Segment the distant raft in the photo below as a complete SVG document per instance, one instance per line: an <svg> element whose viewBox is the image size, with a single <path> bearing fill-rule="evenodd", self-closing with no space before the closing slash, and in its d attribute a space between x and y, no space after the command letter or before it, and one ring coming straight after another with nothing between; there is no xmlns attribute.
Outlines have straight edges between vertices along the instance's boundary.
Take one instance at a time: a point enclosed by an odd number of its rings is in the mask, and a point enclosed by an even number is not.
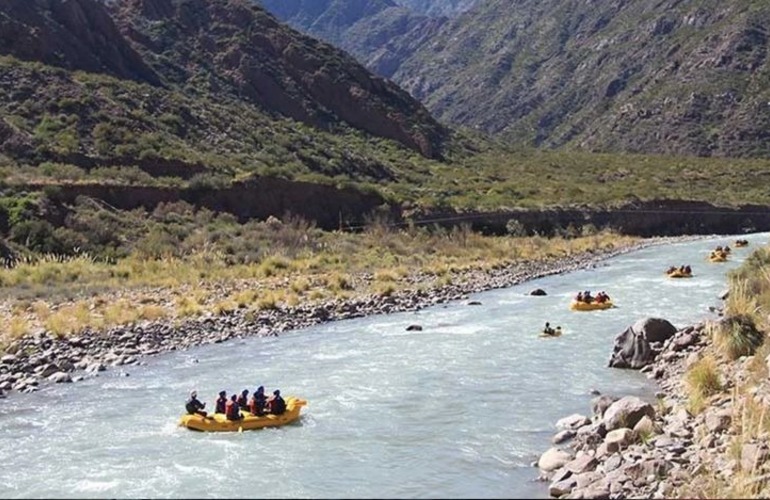
<svg viewBox="0 0 770 500"><path fill-rule="evenodd" d="M713 252L709 255L708 260L711 262L717 263L722 262L726 262L727 260L727 253L723 252Z"/></svg>
<svg viewBox="0 0 770 500"><path fill-rule="evenodd" d="M600 310L609 309L615 307L612 301L597 302L593 301L589 303L580 301L572 300L569 306L571 310L578 311L585 311Z"/></svg>
<svg viewBox="0 0 770 500"><path fill-rule="evenodd" d="M734 244L737 247L745 247L749 245L749 241L744 239L740 239L735 241Z"/></svg>
<svg viewBox="0 0 770 500"><path fill-rule="evenodd" d="M667 273L666 273L668 277L673 278L690 278L693 276L691 272L690 273L684 272L678 269L671 272Z"/></svg>
<svg viewBox="0 0 770 500"><path fill-rule="evenodd" d="M206 417L196 414L186 414L181 417L179 425L192 430L207 432L239 432L243 430L253 430L268 427L279 427L296 421L300 416L301 408L306 405L308 401L290 395L286 400L286 411L280 415L269 414L261 416L256 416L249 413L243 413L244 417L240 420L227 420L224 414L218 413Z"/></svg>

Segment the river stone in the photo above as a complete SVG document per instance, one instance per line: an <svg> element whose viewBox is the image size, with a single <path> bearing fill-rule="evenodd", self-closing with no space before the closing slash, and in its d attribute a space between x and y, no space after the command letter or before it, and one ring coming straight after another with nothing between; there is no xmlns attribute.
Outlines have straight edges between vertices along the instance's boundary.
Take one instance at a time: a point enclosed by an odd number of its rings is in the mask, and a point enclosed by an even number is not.
<svg viewBox="0 0 770 500"><path fill-rule="evenodd" d="M84 370L88 373L95 373L103 371L107 370L106 369L106 367L101 363L95 363L91 364Z"/></svg>
<svg viewBox="0 0 770 500"><path fill-rule="evenodd" d="M590 424L590 419L583 415L575 413L561 419L556 422L556 429L563 429L576 430L585 425Z"/></svg>
<svg viewBox="0 0 770 500"><path fill-rule="evenodd" d="M589 485L583 488L578 488L572 491L566 498L573 499L582 499L605 500L610 498L610 493L609 488L605 482L598 482Z"/></svg>
<svg viewBox="0 0 770 500"><path fill-rule="evenodd" d="M0 358L0 363L5 364L12 364L17 360L17 356L13 354L6 354Z"/></svg>
<svg viewBox="0 0 770 500"><path fill-rule="evenodd" d="M530 295L535 296L546 296L547 294L544 290L537 288L539 289L535 289L530 292Z"/></svg>
<svg viewBox="0 0 770 500"><path fill-rule="evenodd" d="M48 376L48 380L54 383L71 383L72 380L69 374L65 372L58 372Z"/></svg>
<svg viewBox="0 0 770 500"><path fill-rule="evenodd" d="M61 369L55 364L50 364L46 365L42 365L45 367L41 370L40 371L39 376L43 378L47 378L56 373L61 371Z"/></svg>
<svg viewBox="0 0 770 500"><path fill-rule="evenodd" d="M652 420L648 415L644 415L636 424L633 428L634 432L639 436L645 435L650 436L655 432L655 426Z"/></svg>
<svg viewBox="0 0 770 500"><path fill-rule="evenodd" d="M592 413L595 417L602 418L608 407L618 399L614 397L607 395L602 395L592 399L591 403Z"/></svg>
<svg viewBox="0 0 770 500"><path fill-rule="evenodd" d="M715 413L709 413L705 419L705 424L708 430L713 433L722 432L728 429L732 422L732 410L722 410Z"/></svg>
<svg viewBox="0 0 770 500"><path fill-rule="evenodd" d="M573 438L576 434L575 430L566 429L559 432L553 436L552 441L553 444L559 444Z"/></svg>
<svg viewBox="0 0 770 500"><path fill-rule="evenodd" d="M698 337L691 333L690 333L675 337L671 347L675 351L680 351L685 349L697 343Z"/></svg>
<svg viewBox="0 0 770 500"><path fill-rule="evenodd" d="M596 459L589 455L583 455L565 464L564 468L570 471L575 474L582 474L586 472L589 472L595 469L598 463Z"/></svg>
<svg viewBox="0 0 770 500"><path fill-rule="evenodd" d="M406 331L421 331L423 330L423 326L414 324L412 325L407 326Z"/></svg>
<svg viewBox="0 0 770 500"><path fill-rule="evenodd" d="M623 456L619 453L614 453L604 460L603 466L606 473L608 473L619 468L623 463Z"/></svg>
<svg viewBox="0 0 770 500"><path fill-rule="evenodd" d="M577 479L573 477L570 477L561 481L552 483L549 487L549 494L552 496L557 498L569 494L577 485Z"/></svg>
<svg viewBox="0 0 770 500"><path fill-rule="evenodd" d="M658 318L646 318L638 321L629 327L615 338L612 354L609 363L609 367L638 369L650 363L655 359L656 351L652 349L650 343L663 342L674 335L677 330L671 323L664 319Z"/></svg>
<svg viewBox="0 0 770 500"><path fill-rule="evenodd" d="M609 431L624 427L633 428L645 414L654 420L655 415L655 409L648 403L635 396L625 396L608 407L604 415L603 420L606 429Z"/></svg>
<svg viewBox="0 0 770 500"><path fill-rule="evenodd" d="M568 453L556 447L552 447L544 453L541 456L538 461L538 468L546 472L549 472L562 467L572 459L572 456Z"/></svg>
<svg viewBox="0 0 770 500"><path fill-rule="evenodd" d="M608 451L612 452L621 450L634 442L635 438L634 430L627 428L621 428L610 431L605 437L604 442L607 446Z"/></svg>

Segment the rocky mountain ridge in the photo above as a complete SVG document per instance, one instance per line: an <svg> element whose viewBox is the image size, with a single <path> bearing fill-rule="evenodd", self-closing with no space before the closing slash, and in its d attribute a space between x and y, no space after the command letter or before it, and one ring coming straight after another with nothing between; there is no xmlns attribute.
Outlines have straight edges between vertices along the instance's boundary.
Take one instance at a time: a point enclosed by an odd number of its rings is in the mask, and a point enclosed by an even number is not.
<svg viewBox="0 0 770 500"><path fill-rule="evenodd" d="M262 9L244 0L116 0L103 3L95 0L74 0L67 2L52 0L11 0L0 6L0 55L76 70L108 75L123 80L128 79L160 89L183 92L188 96L237 102L257 108L260 112L284 116L326 130L341 126L352 126L375 136L392 139L429 157L438 156L447 133L420 104L392 83L372 75L343 52L287 28ZM2 128L21 128L5 124Z"/></svg>
<svg viewBox="0 0 770 500"><path fill-rule="evenodd" d="M770 74L767 27L770 23L770 5L762 1L666 0L654 4L637 0L601 0L589 2L574 0L481 0L455 17L402 22L400 32L384 28L383 17L395 7L357 18L344 32L345 39L334 40L373 70L392 79L425 104L431 112L446 123L465 126L500 135L512 141L548 148L569 147L591 151L704 156L764 157L770 155L770 105ZM323 37L324 32L306 24L314 15L298 11L293 17L281 17L297 27ZM345 2L324 2L323 15L332 19ZM377 39L383 33L390 34L387 43ZM281 3L276 0L266 0L266 5Z"/></svg>

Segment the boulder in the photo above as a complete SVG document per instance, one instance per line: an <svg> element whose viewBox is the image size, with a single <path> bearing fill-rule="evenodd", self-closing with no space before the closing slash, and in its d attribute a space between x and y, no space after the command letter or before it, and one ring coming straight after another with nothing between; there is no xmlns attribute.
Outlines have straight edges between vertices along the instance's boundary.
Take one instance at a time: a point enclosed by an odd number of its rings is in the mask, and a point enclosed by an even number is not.
<svg viewBox="0 0 770 500"><path fill-rule="evenodd" d="M635 396L626 396L610 405L606 411L603 418L603 422L607 431L625 427L632 428L646 415L652 419L655 417L655 411L652 405Z"/></svg>
<svg viewBox="0 0 770 500"><path fill-rule="evenodd" d="M610 498L610 492L606 483L602 482L598 482L585 487L573 490L566 498L573 499L587 499L604 500Z"/></svg>
<svg viewBox="0 0 770 500"><path fill-rule="evenodd" d="M567 495L577 486L577 479L572 476L564 480L552 483L549 487L549 494L554 497L558 498L562 496Z"/></svg>
<svg viewBox="0 0 770 500"><path fill-rule="evenodd" d="M664 319L656 318L647 318L638 321L617 336L614 342L613 351L609 363L609 367L639 369L653 361L658 352L652 348L650 344L663 342L674 335L677 330L671 323Z"/></svg>
<svg viewBox="0 0 770 500"><path fill-rule="evenodd" d="M530 295L535 296L546 296L547 294L544 290L537 288L539 289L535 289L530 292Z"/></svg>
<svg viewBox="0 0 770 500"><path fill-rule="evenodd" d="M708 430L712 433L716 433L726 431L730 426L732 422L732 410L722 410L715 413L709 413L705 419L705 424Z"/></svg>
<svg viewBox="0 0 770 500"><path fill-rule="evenodd" d="M609 406L617 400L615 397L607 395L601 395L591 400L591 406L593 415L601 419Z"/></svg>
<svg viewBox="0 0 770 500"><path fill-rule="evenodd" d="M652 434L656 432L655 424L649 416L645 415L634 425L633 430L637 436L652 436Z"/></svg>
<svg viewBox="0 0 770 500"><path fill-rule="evenodd" d="M582 455L569 462L563 467L568 470L574 474L584 474L582 473L593 471L596 467L598 465L598 461L592 456L588 455Z"/></svg>
<svg viewBox="0 0 770 500"><path fill-rule="evenodd" d="M605 437L604 442L607 446L607 451L612 452L619 451L627 447L634 442L636 437L634 431L629 428L621 428L610 431Z"/></svg>
<svg viewBox="0 0 770 500"><path fill-rule="evenodd" d="M48 377L48 380L54 383L71 383L72 381L71 377L68 373L64 372L56 372Z"/></svg>
<svg viewBox="0 0 770 500"><path fill-rule="evenodd" d="M17 356L13 354L5 354L7 355L3 355L0 359L0 363L3 364L12 364L17 360Z"/></svg>
<svg viewBox="0 0 770 500"><path fill-rule="evenodd" d="M414 324L410 325L406 328L406 331L422 331L423 329L424 328L420 325Z"/></svg>
<svg viewBox="0 0 770 500"><path fill-rule="evenodd" d="M537 464L540 469L546 472L552 471L562 467L572 459L571 455L565 451L555 447L552 447L540 456Z"/></svg>
<svg viewBox="0 0 770 500"><path fill-rule="evenodd" d="M552 441L553 444L559 444L573 438L576 434L575 430L566 429L559 432L553 436Z"/></svg>
<svg viewBox="0 0 770 500"><path fill-rule="evenodd" d="M583 415L575 413L561 419L556 422L556 428L562 430L570 429L571 430L576 430L582 426L590 424L590 419Z"/></svg>

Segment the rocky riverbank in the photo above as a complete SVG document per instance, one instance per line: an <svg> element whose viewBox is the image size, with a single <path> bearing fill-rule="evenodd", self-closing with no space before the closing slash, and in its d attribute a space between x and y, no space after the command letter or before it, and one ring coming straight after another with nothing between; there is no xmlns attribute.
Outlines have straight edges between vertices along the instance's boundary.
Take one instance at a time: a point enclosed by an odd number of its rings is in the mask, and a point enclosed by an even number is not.
<svg viewBox="0 0 770 500"><path fill-rule="evenodd" d="M592 417L576 414L563 418L556 423L557 432L551 441L556 445L544 453L537 462L543 480L549 482L549 494L556 498L704 498L704 491L714 491L705 497L718 496L718 484L736 482L736 474L742 471L746 474L741 480L747 483L768 481L764 468L769 463L770 453L765 440L747 439L741 435L748 423L745 411L740 407L746 403L735 389L749 385L749 400L764 406L770 405L770 388L763 382L752 385L747 367L755 356L744 356L733 362L714 351L706 323L675 330L662 341L658 339L649 343L652 361L645 364L640 370L659 383L660 390L654 403L632 396L597 395L591 402ZM703 401L703 408L694 414L690 411L686 375L688 369L705 357L714 356L719 367L719 390ZM644 319L629 329L637 332L637 346L644 337ZM617 344L613 360L620 351ZM766 364L770 358L760 361Z"/></svg>
<svg viewBox="0 0 770 500"><path fill-rule="evenodd" d="M460 272L452 277L453 284L424 289L415 286L427 281L427 277L416 275L407 278L412 287L388 296L370 295L268 310L256 313L239 310L217 316L210 314L176 324L166 321L146 321L102 331L85 330L72 337L58 337L43 330L11 342L0 358L0 397L10 392L32 393L47 383L65 383L78 381L112 367L122 367L141 364L144 356L255 335L274 336L284 331L303 328L320 323L369 315L418 310L433 305L467 298L467 294L510 286L543 276L564 273L593 266L610 257L652 245L679 241L686 238L656 238L642 241L631 246L567 257L549 262L525 262L488 271L475 270Z"/></svg>

